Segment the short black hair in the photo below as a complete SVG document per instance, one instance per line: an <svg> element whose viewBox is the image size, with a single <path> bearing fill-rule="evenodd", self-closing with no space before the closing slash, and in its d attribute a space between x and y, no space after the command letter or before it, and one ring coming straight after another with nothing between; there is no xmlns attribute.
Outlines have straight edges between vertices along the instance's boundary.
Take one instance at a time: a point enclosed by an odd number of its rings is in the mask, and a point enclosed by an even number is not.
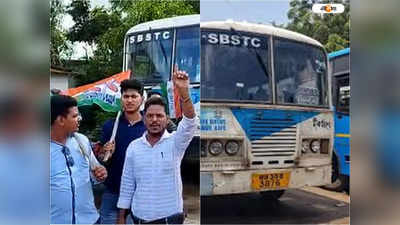
<svg viewBox="0 0 400 225"><path fill-rule="evenodd" d="M146 113L148 108L152 105L159 105L163 107L164 108L164 112L166 113L165 106L166 108L166 104L162 98L149 98L145 103L144 110L145 115Z"/></svg>
<svg viewBox="0 0 400 225"><path fill-rule="evenodd" d="M120 85L121 89L121 94L129 89L133 89L137 91L142 97L143 95L143 89L144 91L143 85L139 80L133 79L125 79L127 80L123 80Z"/></svg>
<svg viewBox="0 0 400 225"><path fill-rule="evenodd" d="M59 115L65 116L69 113L69 109L72 107L73 107L77 106L77 102L76 99L70 96L64 95L54 95L52 96L51 97L51 126L57 118Z"/></svg>
<svg viewBox="0 0 400 225"><path fill-rule="evenodd" d="M51 94L56 95L57 95L61 94L61 90L59 89L54 88L50 90Z"/></svg>

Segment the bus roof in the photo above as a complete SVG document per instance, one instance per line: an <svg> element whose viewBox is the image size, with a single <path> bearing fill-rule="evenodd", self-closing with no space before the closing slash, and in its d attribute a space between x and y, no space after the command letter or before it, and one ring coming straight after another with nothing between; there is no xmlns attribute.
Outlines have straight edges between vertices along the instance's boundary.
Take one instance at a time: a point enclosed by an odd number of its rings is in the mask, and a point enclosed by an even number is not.
<svg viewBox="0 0 400 225"><path fill-rule="evenodd" d="M139 24L130 28L126 34L127 35L128 35L135 32L140 32L147 31L155 29L159 29L186 26L198 24L200 23L200 16L201 15L197 14L196 15L192 15L180 16L162 19L152 21Z"/></svg>
<svg viewBox="0 0 400 225"><path fill-rule="evenodd" d="M346 48L341 50L333 52L332 52L328 54L328 58L330 59L340 56L345 55L350 53L350 48Z"/></svg>
<svg viewBox="0 0 400 225"><path fill-rule="evenodd" d="M314 45L318 46L323 47L321 43L305 35L295 32L280 28L275 27L271 25L259 24L244 22L238 22L227 20L228 21L223 21L201 22L199 27L203 28L220 29L229 30L232 28L238 31L248 32L252 32L262 34L272 35L275 36L294 40Z"/></svg>

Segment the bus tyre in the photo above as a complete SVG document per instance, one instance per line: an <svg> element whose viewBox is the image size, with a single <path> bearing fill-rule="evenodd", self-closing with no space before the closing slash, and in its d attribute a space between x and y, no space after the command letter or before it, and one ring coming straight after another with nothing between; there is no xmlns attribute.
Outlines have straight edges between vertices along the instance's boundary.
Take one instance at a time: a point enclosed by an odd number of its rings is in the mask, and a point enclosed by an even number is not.
<svg viewBox="0 0 400 225"><path fill-rule="evenodd" d="M276 190L274 191L270 191L262 192L260 193L263 199L268 200L278 200L285 192L285 190Z"/></svg>
<svg viewBox="0 0 400 225"><path fill-rule="evenodd" d="M322 187L325 189L338 192L342 192L343 190L347 190L347 188L346 187L348 182L347 181L346 176L340 175L339 167L339 163L336 154L333 154L332 163L332 183L324 186Z"/></svg>
<svg viewBox="0 0 400 225"><path fill-rule="evenodd" d="M341 192L345 190L348 191L348 189L346 187L346 177L344 176L340 176L332 183L324 186L325 189L338 192Z"/></svg>

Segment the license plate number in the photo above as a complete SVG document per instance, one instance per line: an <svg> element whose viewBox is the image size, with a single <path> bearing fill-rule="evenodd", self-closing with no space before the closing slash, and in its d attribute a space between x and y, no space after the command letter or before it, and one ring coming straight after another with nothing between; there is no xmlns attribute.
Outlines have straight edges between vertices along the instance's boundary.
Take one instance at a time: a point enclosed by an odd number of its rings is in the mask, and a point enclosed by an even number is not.
<svg viewBox="0 0 400 225"><path fill-rule="evenodd" d="M252 188L256 190L277 189L283 188L287 188L289 184L290 176L290 172L284 172L282 173L273 173L257 174L259 173L252 174Z"/></svg>

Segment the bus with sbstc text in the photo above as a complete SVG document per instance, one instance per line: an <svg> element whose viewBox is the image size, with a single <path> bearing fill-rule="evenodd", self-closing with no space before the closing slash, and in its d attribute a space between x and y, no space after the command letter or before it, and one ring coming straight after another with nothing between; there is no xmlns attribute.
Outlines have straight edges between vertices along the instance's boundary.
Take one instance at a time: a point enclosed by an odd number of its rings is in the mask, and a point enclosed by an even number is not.
<svg viewBox="0 0 400 225"><path fill-rule="evenodd" d="M180 70L184 70L189 74L191 87L190 89L192 101L195 107L196 115L200 115L200 43L199 39L200 25L200 15L186 15L156 20L136 25L129 29L125 36L124 43L123 71L131 70L131 77L142 81L145 87L146 92L157 92L162 95L169 105L169 115L177 124L180 116L175 116L173 98L173 94L169 85L172 77L173 65L177 64ZM199 154L199 137L200 131L198 130L189 147L185 155L185 159L192 161L198 162Z"/></svg>
<svg viewBox="0 0 400 225"><path fill-rule="evenodd" d="M328 75L327 55L323 47L319 42L301 34L267 25L228 21L215 21L200 23L201 53L201 140L200 175L201 180L200 194L204 196L258 192L269 198L279 198L287 188L298 188L306 186L319 186L331 183L331 159L333 143L334 123L330 92L330 81Z"/></svg>
<svg viewBox="0 0 400 225"><path fill-rule="evenodd" d="M330 67L330 75L332 79L332 91L333 103L335 111L334 115L335 129L334 149L332 157L332 184L326 185L325 188L337 191L349 190L350 164L350 118L349 114L350 104L350 48L348 48L337 51L328 54Z"/></svg>

